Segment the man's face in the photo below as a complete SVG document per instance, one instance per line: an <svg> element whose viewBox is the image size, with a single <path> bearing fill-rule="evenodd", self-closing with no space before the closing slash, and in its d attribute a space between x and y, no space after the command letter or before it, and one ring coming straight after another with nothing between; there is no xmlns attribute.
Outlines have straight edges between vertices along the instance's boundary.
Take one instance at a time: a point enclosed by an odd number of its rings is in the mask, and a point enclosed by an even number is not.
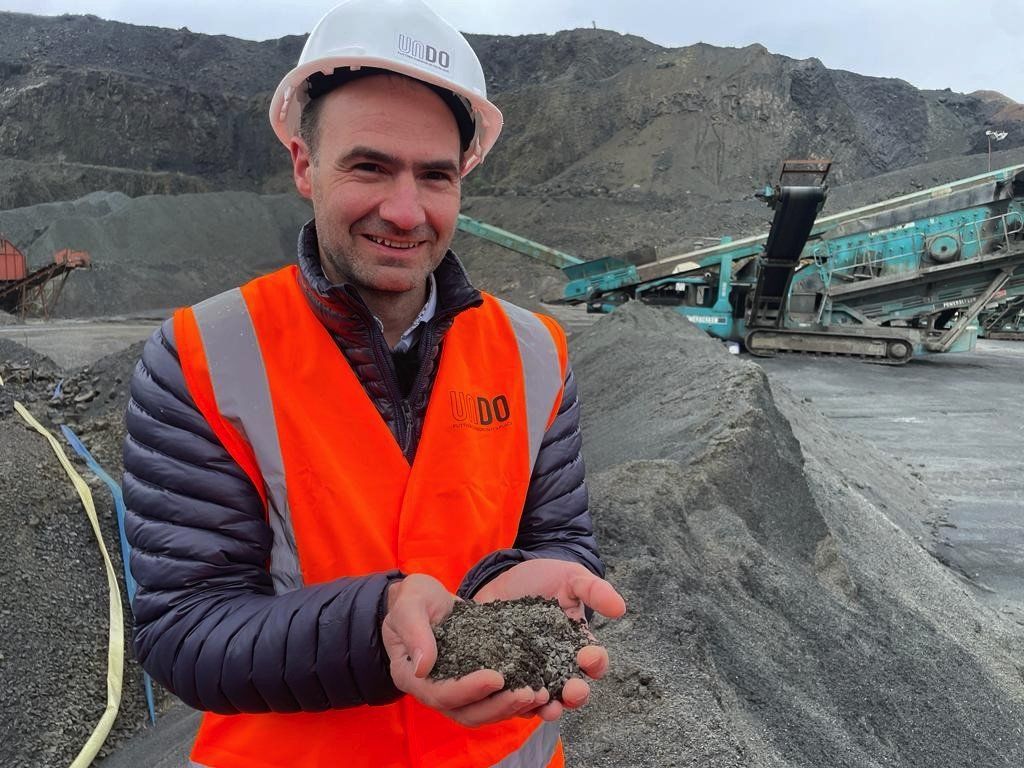
<svg viewBox="0 0 1024 768"><path fill-rule="evenodd" d="M299 192L313 201L321 259L326 276L334 283L350 282L362 291L396 294L424 290L428 274L440 263L451 242L460 205L460 140L454 116L440 98L427 88L406 78L382 75L356 80L324 96L319 119L317 160L313 163L305 146L298 137L292 141L294 176Z"/></svg>

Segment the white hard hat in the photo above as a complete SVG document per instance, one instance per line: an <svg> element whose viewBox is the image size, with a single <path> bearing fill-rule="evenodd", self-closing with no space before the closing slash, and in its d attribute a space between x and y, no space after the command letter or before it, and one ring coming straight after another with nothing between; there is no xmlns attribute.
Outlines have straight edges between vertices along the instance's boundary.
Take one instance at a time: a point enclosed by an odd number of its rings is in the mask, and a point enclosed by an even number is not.
<svg viewBox="0 0 1024 768"><path fill-rule="evenodd" d="M464 176L484 158L496 141L502 126L502 113L487 98L484 74L478 58L466 39L421 0L346 0L325 15L312 30L300 56L298 65L283 78L272 99L269 118L277 136L287 148L292 137L298 133L302 108L308 101L307 78L317 73L331 76L336 68L375 68L399 73L452 92L466 103L476 131L463 155L461 172Z"/></svg>

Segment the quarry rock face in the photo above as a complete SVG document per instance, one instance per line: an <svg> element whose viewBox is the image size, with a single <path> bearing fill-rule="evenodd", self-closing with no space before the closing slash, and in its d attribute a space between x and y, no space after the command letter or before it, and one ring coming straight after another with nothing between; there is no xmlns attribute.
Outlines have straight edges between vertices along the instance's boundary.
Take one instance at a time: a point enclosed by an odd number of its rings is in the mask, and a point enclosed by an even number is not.
<svg viewBox="0 0 1024 768"><path fill-rule="evenodd" d="M836 160L835 180L847 182L894 169L985 150L984 131L988 126L1011 130L1001 150L1024 144L1024 113L1011 101L990 92L968 95L918 90L899 80L867 77L828 69L815 59L799 61L773 54L758 44L734 50L701 44L675 49L662 48L638 37L586 29L546 35L469 37L487 70L489 93L506 115L505 135L487 161L467 182L470 193L508 195L539 186L545 194L605 197L614 193L673 200L689 195L716 200L749 194L752 186L771 180L781 158L812 155ZM0 161L0 174L15 178L4 200L8 208L76 196L75 176L61 164L107 179L110 190L158 192L159 182L95 169L177 174L204 179L212 188L278 192L288 186L288 160L266 122L267 105L280 77L294 65L305 38L296 36L259 42L109 22L86 16L40 17L0 13ZM29 184L30 170L10 162L43 163L47 185Z"/></svg>
<svg viewBox="0 0 1024 768"><path fill-rule="evenodd" d="M11 79L0 94L0 107L6 117L0 129L0 145L6 158L23 161L49 162L54 161L146 172L170 172L216 180L224 188L255 188L287 159L266 125L266 102L263 98L242 96L221 90L202 92L192 86L147 79L118 70L40 68Z"/></svg>
<svg viewBox="0 0 1024 768"><path fill-rule="evenodd" d="M4 211L24 205L25 201L53 201L74 199L88 195L97 190L115 190L132 197L148 195L168 195L210 191L210 185L199 177L173 172L152 172L106 166L64 162L58 159L34 162L0 157L0 210Z"/></svg>

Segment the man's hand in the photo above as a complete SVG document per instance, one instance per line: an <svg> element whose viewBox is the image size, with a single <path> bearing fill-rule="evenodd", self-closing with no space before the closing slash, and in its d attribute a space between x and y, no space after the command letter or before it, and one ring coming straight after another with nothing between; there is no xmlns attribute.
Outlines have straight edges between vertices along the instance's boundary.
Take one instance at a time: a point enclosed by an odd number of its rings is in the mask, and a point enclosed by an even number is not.
<svg viewBox="0 0 1024 768"><path fill-rule="evenodd" d="M446 590L440 582L430 576L414 574L390 586L387 597L388 611L382 625L382 638L390 660L391 676L397 688L465 726L473 727L514 717L547 705L549 698L548 691L535 692L529 688L501 692L504 685L503 675L494 670L479 670L456 680L435 681L427 678L438 656L432 629L450 614L456 598Z"/></svg>
<svg viewBox="0 0 1024 768"><path fill-rule="evenodd" d="M538 596L548 599L557 598L561 607L569 617L578 620L584 619L584 605L609 618L620 618L626 611L625 602L610 583L596 576L580 564L553 559L534 559L515 565L483 586L474 597L475 602L488 602L496 600L511 600L527 596ZM557 720L562 716L564 708L575 709L583 706L589 698L589 686L583 679L574 677L568 680L562 690L561 702L552 701L538 705L521 713L526 717L537 715L546 720ZM588 645L577 653L577 662L583 672L592 679L600 679L606 673L609 662L607 651L599 645Z"/></svg>

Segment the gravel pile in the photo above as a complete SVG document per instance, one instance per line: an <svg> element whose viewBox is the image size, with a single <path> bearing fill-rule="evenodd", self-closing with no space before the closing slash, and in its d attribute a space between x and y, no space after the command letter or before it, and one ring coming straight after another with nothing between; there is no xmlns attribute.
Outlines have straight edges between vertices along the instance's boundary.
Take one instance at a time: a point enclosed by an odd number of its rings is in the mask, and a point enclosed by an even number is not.
<svg viewBox="0 0 1024 768"><path fill-rule="evenodd" d="M57 437L91 489L108 553L121 582L123 573L116 518L110 493L61 438L57 425L68 422L98 460L115 477L121 473L122 416L128 379L123 375L139 356L139 344L78 371L64 372L45 357L6 339L0 341L0 482L0 528L0 590L5 596L0 609L0 665L5 673L0 691L0 762L6 768L35 768L69 765L96 726L105 707L108 628L108 588L100 552L82 504L47 442L26 424L13 409L13 400L19 401ZM139 729L147 717L141 672L130 651L131 611L122 585L121 598L125 616L126 658L121 709L101 756ZM156 691L160 708L169 703L166 693ZM60 382L62 395L52 395Z"/></svg>
<svg viewBox="0 0 1024 768"><path fill-rule="evenodd" d="M932 503L926 486L861 440L838 430L821 414L780 387L772 389L760 367L738 359L670 310L630 304L579 332L572 341L574 363L583 396L585 445L594 514L610 577L625 595L630 611L621 622L595 621L594 630L613 654L610 678L595 686L590 705L565 723L570 764L589 766L913 767L1016 766L1024 763L1022 629L980 606L957 578L917 544ZM8 597L0 614L0 644L7 683L0 697L4 766L67 766L99 718L105 691L105 582L91 531L66 479L57 471L47 445L23 427L9 405L15 396L50 423L70 421L111 473L118 473L123 401L139 345L70 372L10 341L0 340L0 483L5 538L0 545L0 587ZM156 765L169 754L185 754L193 721L185 717L157 749L129 743L108 761L110 765ZM139 674L132 661L125 672L125 703L106 750L114 750L146 720ZM105 491L93 483L110 554L120 570L114 517ZM486 279L488 262L477 264Z"/></svg>
<svg viewBox="0 0 1024 768"><path fill-rule="evenodd" d="M68 247L90 251L94 268L74 273L67 282L56 314L66 317L136 315L190 304L293 261L297 229L312 215L308 204L293 194L263 196L241 192L204 193L130 198L120 193L96 192L72 202L50 203L0 212L0 231L26 254L32 267L49 262L57 249ZM543 194L466 198L463 209L472 216L587 260L624 254L637 248L657 249L660 255L684 252L716 242L721 235L744 236L767 232L772 212L752 196L756 183L752 181L747 194L721 197L692 196L662 200ZM460 232L452 245L480 287L530 308L561 295L566 278L558 269ZM973 156L946 159L851 183L834 183L825 213L835 213L982 172L983 159ZM1024 151L1019 148L994 154L993 163L998 166L1024 162Z"/></svg>
<svg viewBox="0 0 1024 768"><path fill-rule="evenodd" d="M312 216L308 205L296 195L258 195L241 191L170 196L152 196L131 199L119 194L96 193L73 203L47 204L0 213L0 230L26 254L32 267L50 262L54 252L66 246L90 252L93 268L74 272L67 281L58 308L58 315L74 317L131 314L192 304L294 260L298 229Z"/></svg>
<svg viewBox="0 0 1024 768"><path fill-rule="evenodd" d="M613 655L610 679L597 687L587 711L567 723L570 763L589 766L908 766L1017 766L1024 761L1021 629L979 605L958 579L918 546L908 520L924 517L931 502L926 488L863 442L836 429L825 417L781 388L774 393L758 366L735 358L672 311L630 304L578 336L574 357L585 415L585 452L592 475L592 506L610 577L627 599L630 611L623 620L594 627Z"/></svg>

